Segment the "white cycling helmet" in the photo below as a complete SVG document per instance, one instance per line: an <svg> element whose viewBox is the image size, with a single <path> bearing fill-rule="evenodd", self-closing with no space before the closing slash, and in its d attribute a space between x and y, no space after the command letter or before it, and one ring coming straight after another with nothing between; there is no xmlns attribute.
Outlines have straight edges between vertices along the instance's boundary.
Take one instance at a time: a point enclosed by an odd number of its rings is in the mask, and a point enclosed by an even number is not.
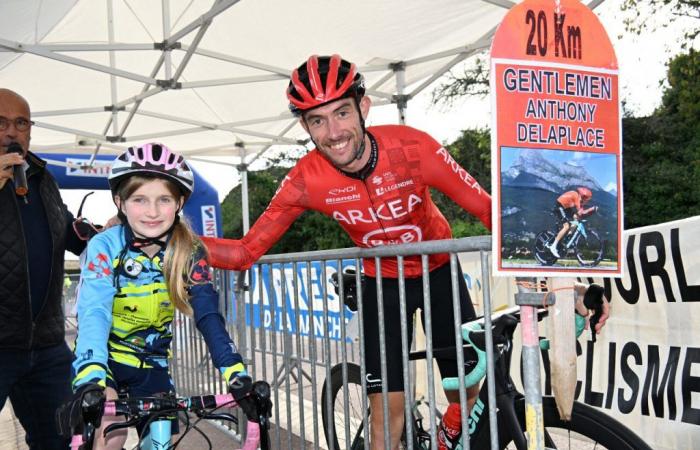
<svg viewBox="0 0 700 450"><path fill-rule="evenodd" d="M171 180L176 183L186 198L194 191L194 176L183 156L176 154L163 144L155 143L149 143L144 145L129 148L115 159L111 166L108 181L113 195L115 195L121 181L133 175L155 176Z"/></svg>

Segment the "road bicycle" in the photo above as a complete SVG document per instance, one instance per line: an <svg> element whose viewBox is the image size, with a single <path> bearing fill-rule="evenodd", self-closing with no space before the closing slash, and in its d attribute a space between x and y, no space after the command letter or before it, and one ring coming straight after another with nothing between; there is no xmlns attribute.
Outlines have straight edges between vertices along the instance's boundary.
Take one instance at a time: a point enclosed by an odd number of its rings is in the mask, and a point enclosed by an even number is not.
<svg viewBox="0 0 700 450"><path fill-rule="evenodd" d="M571 421L560 420L554 397L544 396L542 402L545 432L545 446L549 449L569 449L652 450L647 444L624 425L600 411L580 402L574 403ZM322 407L324 432L330 449L363 449L370 429L364 421L363 400L364 392L362 388L360 367L356 364L350 362L334 365L324 384L322 394ZM525 404L524 395L518 391L510 375L514 333L520 320L520 307L514 307L492 316L492 333L494 345L495 385L499 449L527 450L525 434ZM480 382L486 371L485 334L483 327L483 317L463 325L462 332L465 343L465 386L468 387ZM468 417L470 449L490 449L490 424L487 385L486 381L482 386L477 400ZM423 399L417 399L412 406L412 432L403 432L402 444L404 448L427 450L431 449L431 433L424 425L420 409L425 406L440 420L438 410ZM455 347L433 349L434 356L455 355ZM443 386L447 389L458 389L458 379L443 379ZM426 359L426 351L410 352L409 361ZM577 315L577 333L581 334L586 320ZM344 394L343 376L344 364L347 375L347 398ZM538 309L538 321L547 315L546 309ZM334 409L329 412L326 407L329 395ZM548 350L544 339L541 345L543 352ZM346 434L345 423L350 423L350 428ZM353 277L344 283L352 282Z"/></svg>
<svg viewBox="0 0 700 450"><path fill-rule="evenodd" d="M570 255L574 255L582 267L592 267L598 265L604 257L604 242L596 231L586 227L587 219L580 219L570 221L570 230L567 234L557 245L557 250L561 257L554 256L548 247L553 243L560 227L558 227L555 231L549 230L542 231L536 235L533 254L538 263L544 265L553 265L558 259L562 259Z"/></svg>
<svg viewBox="0 0 700 450"><path fill-rule="evenodd" d="M185 435L193 429L201 434L211 450L212 446L210 441L196 425L202 420L220 420L238 423L238 418L229 413L217 411L224 407L238 407L245 411L234 398L232 394L208 395L185 397L177 397L171 393L162 396L150 397L133 397L101 402L95 406L82 404L76 418L70 407L59 409L57 416L57 422L61 435L72 434L70 450L91 450L102 417L122 415L126 417L125 421L109 425L104 429L105 434L121 428L135 427L145 422L149 432L140 437L138 449L145 450L168 450L176 448ZM247 419L246 438L241 449L248 450L260 449L270 450L269 427L269 419L271 415L270 385L263 381L255 382L249 395L255 406L255 412L246 412ZM186 427L175 442L171 442L171 419L179 416ZM193 413L198 419L192 422L188 413Z"/></svg>

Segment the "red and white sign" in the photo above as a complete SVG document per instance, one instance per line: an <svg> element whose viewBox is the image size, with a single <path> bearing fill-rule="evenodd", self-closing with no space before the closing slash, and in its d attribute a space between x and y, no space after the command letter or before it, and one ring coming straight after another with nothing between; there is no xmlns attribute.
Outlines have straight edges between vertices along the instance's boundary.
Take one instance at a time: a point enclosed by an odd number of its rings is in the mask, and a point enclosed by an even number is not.
<svg viewBox="0 0 700 450"><path fill-rule="evenodd" d="M598 276L622 276L621 242L623 218L620 103L618 93L618 69L615 53L603 27L593 12L577 0L526 0L510 10L496 32L491 51L491 86L494 123L492 127L493 197L493 240L494 270L497 275ZM580 192L592 192L592 199L582 198Z"/></svg>

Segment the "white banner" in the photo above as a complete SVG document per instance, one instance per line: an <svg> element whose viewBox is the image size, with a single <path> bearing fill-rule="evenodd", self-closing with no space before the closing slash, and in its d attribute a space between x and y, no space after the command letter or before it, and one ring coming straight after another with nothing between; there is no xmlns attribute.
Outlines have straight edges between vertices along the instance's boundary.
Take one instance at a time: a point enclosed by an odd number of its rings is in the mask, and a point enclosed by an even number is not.
<svg viewBox="0 0 700 450"><path fill-rule="evenodd" d="M620 279L594 279L604 285L612 306L611 317L596 343L584 342L584 354L579 360L579 400L598 407L627 425L646 440L652 448L673 450L697 448L700 437L700 246L700 216L624 232L623 248L626 260L624 277Z"/></svg>
<svg viewBox="0 0 700 450"><path fill-rule="evenodd" d="M611 317L594 345L590 340L590 332L586 330L579 340L583 353L577 360L578 381L576 399L598 408L626 425L656 450L697 449L700 434L700 216L627 231L623 235L624 278L590 278L581 281L603 284L612 306ZM514 304L515 284L512 278L495 277L491 281L494 311L505 303ZM481 274L477 256L460 255L465 274L473 274L474 282L471 292L478 311L482 311ZM551 395L548 375L543 373L544 392ZM513 364L512 377L519 381L520 365ZM520 333L516 332L516 349L520 348ZM540 334L545 335L546 327L543 321L540 325ZM512 360L519 361L520 355L518 350Z"/></svg>

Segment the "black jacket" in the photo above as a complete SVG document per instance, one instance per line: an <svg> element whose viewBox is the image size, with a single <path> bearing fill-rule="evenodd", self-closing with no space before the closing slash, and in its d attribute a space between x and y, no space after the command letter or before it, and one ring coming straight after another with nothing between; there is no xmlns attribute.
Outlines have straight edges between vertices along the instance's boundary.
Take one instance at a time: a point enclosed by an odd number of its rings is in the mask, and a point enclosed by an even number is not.
<svg viewBox="0 0 700 450"><path fill-rule="evenodd" d="M35 349L59 344L64 341L64 317L62 305L62 290L64 274L64 256L68 236L72 252L80 254L85 244L76 238L72 228L72 216L62 201L57 184L47 169L44 161L29 152L27 160L30 166L27 172L30 189L38 187L38 194L30 204L30 208L44 208L45 215L39 210L35 217L45 217L46 223L40 223L23 224L19 206L20 199L15 195L13 183L9 182L0 190L0 349ZM40 253L46 257L37 263L47 265L48 283L44 286L46 294L44 300L35 303L42 305L37 313L32 311L29 265L26 237L27 229L48 229L51 241L50 247Z"/></svg>

